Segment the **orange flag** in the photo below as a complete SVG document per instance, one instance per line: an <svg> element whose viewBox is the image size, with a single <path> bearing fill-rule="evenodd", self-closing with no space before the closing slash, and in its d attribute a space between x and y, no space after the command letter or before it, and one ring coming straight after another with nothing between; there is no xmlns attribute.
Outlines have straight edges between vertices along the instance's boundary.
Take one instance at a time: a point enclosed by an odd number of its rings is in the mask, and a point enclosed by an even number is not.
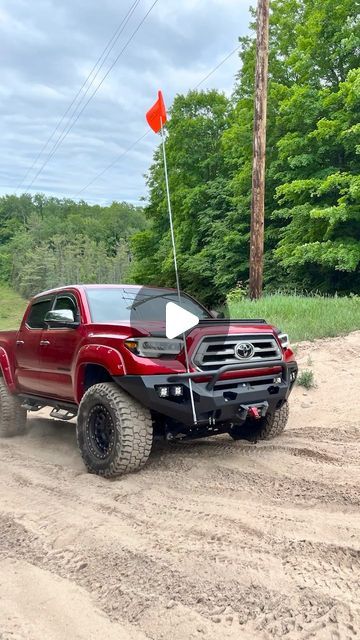
<svg viewBox="0 0 360 640"><path fill-rule="evenodd" d="M159 89L158 94L158 98L154 105L152 106L146 114L146 119L149 125L154 132L158 133L167 120L166 113L166 109L162 93Z"/></svg>

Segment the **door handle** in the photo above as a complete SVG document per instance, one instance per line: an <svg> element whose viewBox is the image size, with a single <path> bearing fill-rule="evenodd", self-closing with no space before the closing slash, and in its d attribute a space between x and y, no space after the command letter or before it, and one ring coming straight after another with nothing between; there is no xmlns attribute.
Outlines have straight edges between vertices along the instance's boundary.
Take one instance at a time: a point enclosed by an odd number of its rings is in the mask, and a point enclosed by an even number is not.
<svg viewBox="0 0 360 640"><path fill-rule="evenodd" d="M41 342L40 340L40 345L43 346L45 346L50 345L50 341L46 340L42 340Z"/></svg>
<svg viewBox="0 0 360 640"><path fill-rule="evenodd" d="M24 340L17 340L16 343L16 345L22 345L24 344Z"/></svg>

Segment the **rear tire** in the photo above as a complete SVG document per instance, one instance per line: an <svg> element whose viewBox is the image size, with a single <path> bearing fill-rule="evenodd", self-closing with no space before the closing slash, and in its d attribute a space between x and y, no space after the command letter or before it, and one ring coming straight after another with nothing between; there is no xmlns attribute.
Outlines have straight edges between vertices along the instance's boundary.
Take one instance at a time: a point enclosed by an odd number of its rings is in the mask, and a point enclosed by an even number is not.
<svg viewBox="0 0 360 640"><path fill-rule="evenodd" d="M242 439L250 441L267 440L271 439L281 434L284 430L287 424L289 415L289 406L287 400L281 408L277 409L272 413L267 413L266 416L257 420L246 420L244 424L233 427L229 430L229 434L234 440L238 440Z"/></svg>
<svg viewBox="0 0 360 640"><path fill-rule="evenodd" d="M11 437L24 434L26 427L27 412L21 405L21 401L17 396L10 393L4 380L1 376L0 378L0 438Z"/></svg>
<svg viewBox="0 0 360 640"><path fill-rule="evenodd" d="M137 470L144 466L148 459L151 450L153 438L153 430L150 412L139 403L113 383L101 383L91 386L84 395L79 407L77 426L77 441L83 460L88 471L106 477L114 477L129 472Z"/></svg>

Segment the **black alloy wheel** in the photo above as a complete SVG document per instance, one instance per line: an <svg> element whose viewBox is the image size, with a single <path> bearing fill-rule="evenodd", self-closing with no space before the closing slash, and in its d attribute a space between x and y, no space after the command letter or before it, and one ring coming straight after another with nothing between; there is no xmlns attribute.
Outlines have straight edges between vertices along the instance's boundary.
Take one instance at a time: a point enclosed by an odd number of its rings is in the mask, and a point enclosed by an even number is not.
<svg viewBox="0 0 360 640"><path fill-rule="evenodd" d="M114 421L110 412L104 405L97 404L89 412L86 431L86 435L89 447L93 455L99 459L104 460L110 456L114 448L115 442L115 428Z"/></svg>

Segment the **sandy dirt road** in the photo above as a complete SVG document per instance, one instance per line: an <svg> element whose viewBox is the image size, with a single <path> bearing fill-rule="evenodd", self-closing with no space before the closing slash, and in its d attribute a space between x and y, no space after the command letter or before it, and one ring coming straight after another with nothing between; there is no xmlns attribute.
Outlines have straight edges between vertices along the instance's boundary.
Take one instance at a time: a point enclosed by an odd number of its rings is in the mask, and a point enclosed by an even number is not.
<svg viewBox="0 0 360 640"><path fill-rule="evenodd" d="M37 417L31 417L26 437L0 441L0 640L146 640L291 639L346 640L360 637L360 331L344 338L299 345L298 358L301 366L313 368L318 388L307 392L298 386L292 398L290 423L284 435L275 440L255 445L232 441L227 437L174 445L157 444L146 470L111 482L86 474L76 448L73 425Z"/></svg>

